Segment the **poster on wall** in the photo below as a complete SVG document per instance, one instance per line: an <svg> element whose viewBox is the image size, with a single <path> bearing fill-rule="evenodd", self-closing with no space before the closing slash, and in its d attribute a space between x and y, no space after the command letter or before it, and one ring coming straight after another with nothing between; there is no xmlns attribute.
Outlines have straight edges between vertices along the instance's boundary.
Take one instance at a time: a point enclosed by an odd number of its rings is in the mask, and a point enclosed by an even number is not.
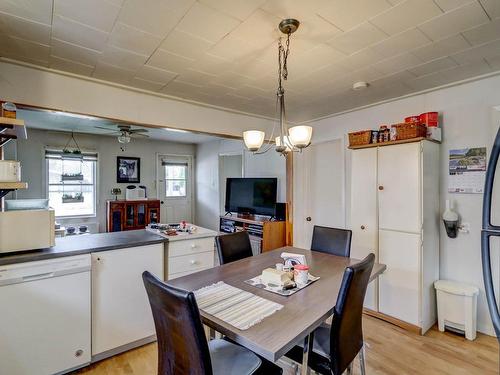
<svg viewBox="0 0 500 375"><path fill-rule="evenodd" d="M449 173L448 192L453 193L466 193L479 194L483 193L485 181L486 169L486 147L480 147L478 148L473 148L455 149L449 151Z"/></svg>

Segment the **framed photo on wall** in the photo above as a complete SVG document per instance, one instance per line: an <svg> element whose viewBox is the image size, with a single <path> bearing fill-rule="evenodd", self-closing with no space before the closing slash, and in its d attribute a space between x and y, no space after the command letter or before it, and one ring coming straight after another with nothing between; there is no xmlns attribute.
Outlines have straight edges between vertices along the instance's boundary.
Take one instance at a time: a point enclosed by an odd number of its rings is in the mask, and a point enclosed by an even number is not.
<svg viewBox="0 0 500 375"><path fill-rule="evenodd" d="M117 156L117 183L140 183L140 158L134 157L127 157Z"/></svg>

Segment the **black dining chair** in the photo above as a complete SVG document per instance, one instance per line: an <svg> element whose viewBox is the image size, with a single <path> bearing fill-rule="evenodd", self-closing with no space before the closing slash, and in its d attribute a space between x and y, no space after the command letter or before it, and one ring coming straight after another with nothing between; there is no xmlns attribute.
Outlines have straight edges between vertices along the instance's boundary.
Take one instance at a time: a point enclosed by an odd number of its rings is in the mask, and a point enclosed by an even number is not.
<svg viewBox="0 0 500 375"><path fill-rule="evenodd" d="M272 363L260 358L248 349L223 339L217 339L207 342L195 297L193 293L167 285L146 270L142 275L153 314L158 344L158 375L177 375L181 374L200 375L239 375L264 373L281 374L282 370ZM262 368L270 370L262 373Z"/></svg>
<svg viewBox="0 0 500 375"><path fill-rule="evenodd" d="M217 236L215 240L220 263L221 265L225 264L245 258L250 257L253 255L252 249L249 236L246 231L242 231L233 233Z"/></svg>
<svg viewBox="0 0 500 375"><path fill-rule="evenodd" d="M311 250L322 252L345 257L350 257L350 253L352 232L351 230L320 226L315 225L313 229L313 233L311 246Z"/></svg>
<svg viewBox="0 0 500 375"><path fill-rule="evenodd" d="M309 367L320 374L331 375L341 375L347 368L351 373L353 360L359 355L361 374L365 375L365 367L362 325L363 303L375 259L374 254L370 254L360 262L350 266L345 269L342 282L334 309L331 326L322 325L314 331L313 349L308 358ZM285 355L297 363L302 363L303 347L296 346Z"/></svg>

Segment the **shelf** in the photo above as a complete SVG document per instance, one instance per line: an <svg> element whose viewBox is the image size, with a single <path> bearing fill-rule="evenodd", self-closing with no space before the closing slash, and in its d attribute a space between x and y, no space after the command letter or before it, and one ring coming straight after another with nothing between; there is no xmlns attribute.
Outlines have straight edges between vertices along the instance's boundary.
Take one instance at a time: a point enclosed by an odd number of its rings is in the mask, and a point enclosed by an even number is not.
<svg viewBox="0 0 500 375"><path fill-rule="evenodd" d="M28 187L28 183L24 182L0 182L0 198L4 197L7 194L12 191L20 189L27 189Z"/></svg>
<svg viewBox="0 0 500 375"><path fill-rule="evenodd" d="M5 117L0 117L0 126L3 125L22 126L24 127L25 125L24 120Z"/></svg>
<svg viewBox="0 0 500 375"><path fill-rule="evenodd" d="M10 141L14 139L26 139L27 137L26 128L24 122L24 120L20 119L16 119L4 117L0 117L0 146L2 146Z"/></svg>
<svg viewBox="0 0 500 375"><path fill-rule="evenodd" d="M390 141L378 143L374 143L363 145L350 146L347 148L352 149L362 149L367 148L380 147L399 144L404 144L408 143L419 142L424 140L440 144L442 142L431 139L424 137L419 137L415 138L403 140Z"/></svg>

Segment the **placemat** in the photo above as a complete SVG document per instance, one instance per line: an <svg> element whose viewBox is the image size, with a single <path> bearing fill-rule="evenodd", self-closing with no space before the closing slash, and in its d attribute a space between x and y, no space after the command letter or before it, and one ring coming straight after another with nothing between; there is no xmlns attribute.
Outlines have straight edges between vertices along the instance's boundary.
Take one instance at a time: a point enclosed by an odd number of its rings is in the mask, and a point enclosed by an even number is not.
<svg viewBox="0 0 500 375"><path fill-rule="evenodd" d="M285 290L280 286L276 284L267 284L263 283L261 279L261 275L255 277L249 280L246 280L245 283L256 287L262 289L278 294L285 296L291 295L308 286L312 283L316 281L321 278L308 274L308 280L307 284L302 285L298 285L294 288Z"/></svg>
<svg viewBox="0 0 500 375"><path fill-rule="evenodd" d="M210 285L194 291L198 306L202 310L241 330L245 330L260 322L265 318L284 307L282 305L268 300L220 281L215 284Z"/></svg>

